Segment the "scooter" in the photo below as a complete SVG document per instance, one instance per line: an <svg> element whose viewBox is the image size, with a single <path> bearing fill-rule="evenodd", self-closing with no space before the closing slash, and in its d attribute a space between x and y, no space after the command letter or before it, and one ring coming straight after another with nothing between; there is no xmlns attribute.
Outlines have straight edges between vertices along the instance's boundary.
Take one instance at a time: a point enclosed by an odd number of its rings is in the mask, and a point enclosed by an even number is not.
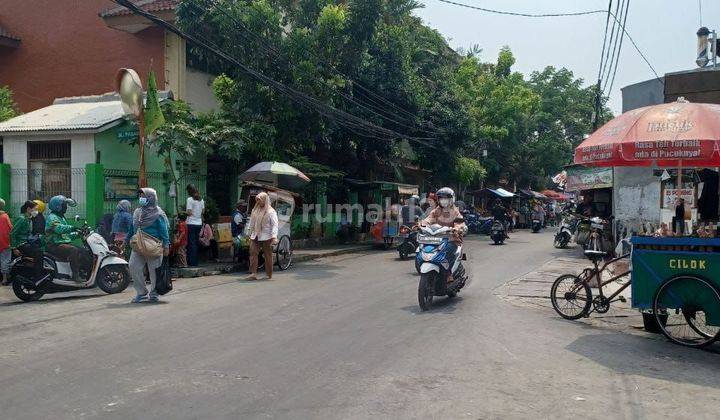
<svg viewBox="0 0 720 420"><path fill-rule="evenodd" d="M398 251L400 259L403 260L407 259L411 254L415 253L418 246L417 239L417 232L413 230L409 227L404 225L399 229L400 236L404 238L402 243L398 245Z"/></svg>
<svg viewBox="0 0 720 420"><path fill-rule="evenodd" d="M119 293L125 290L130 283L130 276L128 268L128 262L109 248L107 243L103 237L89 228L87 223L83 223L78 232L87 251L79 274L80 282L73 281L73 273L69 262L61 261L51 254L45 252L42 263L42 273L38 278L34 274L34 267L35 261L25 256L20 256L14 259L11 263L10 277L15 295L21 300L26 302L37 301L45 294L67 292L82 289L88 289L96 286L106 293L111 294ZM79 216L75 217L76 222L82 220Z"/></svg>
<svg viewBox="0 0 720 420"><path fill-rule="evenodd" d="M468 276L462 263L466 258L462 251L462 247L458 246L453 256L446 252L452 232L452 228L438 225L421 227L418 235L419 251L415 260L420 264L420 280L418 288L418 301L422 312L427 310L431 307L434 296L447 296L452 299L466 284ZM447 282L448 272L452 273L452 282Z"/></svg>
<svg viewBox="0 0 720 420"><path fill-rule="evenodd" d="M560 227L554 238L554 247L561 249L567 247L570 241L577 230L579 219L575 216L571 214L565 214L561 222Z"/></svg>
<svg viewBox="0 0 720 420"><path fill-rule="evenodd" d="M493 241L495 245L499 245L503 244L506 237L506 233L504 224L500 220L495 220L493 223L490 236Z"/></svg>
<svg viewBox="0 0 720 420"><path fill-rule="evenodd" d="M538 233L541 229L542 227L542 223L540 219L536 217L533 217L532 224L532 229L531 227L532 233Z"/></svg>

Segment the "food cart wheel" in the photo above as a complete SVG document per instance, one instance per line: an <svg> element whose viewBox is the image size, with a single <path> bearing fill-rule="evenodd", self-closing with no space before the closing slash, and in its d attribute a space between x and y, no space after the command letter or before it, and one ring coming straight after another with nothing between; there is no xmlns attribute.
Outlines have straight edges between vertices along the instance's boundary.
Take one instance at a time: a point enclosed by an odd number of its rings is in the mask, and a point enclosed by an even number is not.
<svg viewBox="0 0 720 420"><path fill-rule="evenodd" d="M720 293L712 283L700 277L689 275L679 275L662 283L656 292L653 301L653 311L663 334L670 340L675 343L690 347L700 348L710 345L720 337L720 326L708 325L706 321L706 314L720 311ZM661 322L663 317L667 317L665 323Z"/></svg>
<svg viewBox="0 0 720 420"><path fill-rule="evenodd" d="M579 319L585 316L589 313L592 302L592 293L588 283L575 275L567 274L559 277L555 280L551 289L551 300L553 307L558 314L565 319L574 320Z"/></svg>
<svg viewBox="0 0 720 420"><path fill-rule="evenodd" d="M292 263L293 255L292 244L289 237L287 235L283 235L279 240L276 251L276 258L278 266L280 270L287 270Z"/></svg>

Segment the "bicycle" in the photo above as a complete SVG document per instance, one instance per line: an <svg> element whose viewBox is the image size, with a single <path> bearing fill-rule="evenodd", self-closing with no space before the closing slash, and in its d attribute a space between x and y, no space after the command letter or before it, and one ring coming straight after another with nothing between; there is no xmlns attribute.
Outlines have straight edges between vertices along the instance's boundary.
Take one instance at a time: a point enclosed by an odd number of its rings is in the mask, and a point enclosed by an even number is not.
<svg viewBox="0 0 720 420"><path fill-rule="evenodd" d="M616 291L609 296L604 295L603 289L609 284L631 274L631 270L626 271L607 280L602 282L601 275L609 265L630 256L630 253L608 260L600 267L599 262L606 257L609 253L597 250L586 250L585 255L593 262L593 267L587 268L579 275L567 274L558 277L553 284L551 290L551 301L554 309L563 319L574 320L589 316L592 312L605 313L609 311L611 303L617 301L626 302L626 299L620 294L630 285L631 281L626 282ZM596 277L597 281L598 296L593 298L591 283Z"/></svg>

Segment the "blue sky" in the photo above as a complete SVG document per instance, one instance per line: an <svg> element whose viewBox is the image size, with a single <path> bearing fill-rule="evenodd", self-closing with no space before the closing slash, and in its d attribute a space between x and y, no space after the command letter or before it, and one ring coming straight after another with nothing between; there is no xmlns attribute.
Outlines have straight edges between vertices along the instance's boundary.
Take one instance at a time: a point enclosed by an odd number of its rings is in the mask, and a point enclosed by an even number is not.
<svg viewBox="0 0 720 420"><path fill-rule="evenodd" d="M512 49L517 61L514 69L527 74L550 65L567 68L590 84L596 82L604 31L605 14L571 17L535 18L505 16L477 11L443 3L437 0L421 0L426 7L415 12L428 24L442 33L453 47L467 47L477 44L483 49L482 59L493 62L500 48L506 44ZM630 5L626 28L659 74L695 68L696 31L700 26L699 0L633 0ZM608 0L454 0L458 2L491 9L529 13L560 13L608 8ZM652 72L629 42L625 38L614 87L610 95L610 106L617 115L621 109L621 87L654 77ZM702 0L703 25L720 31L720 0Z"/></svg>

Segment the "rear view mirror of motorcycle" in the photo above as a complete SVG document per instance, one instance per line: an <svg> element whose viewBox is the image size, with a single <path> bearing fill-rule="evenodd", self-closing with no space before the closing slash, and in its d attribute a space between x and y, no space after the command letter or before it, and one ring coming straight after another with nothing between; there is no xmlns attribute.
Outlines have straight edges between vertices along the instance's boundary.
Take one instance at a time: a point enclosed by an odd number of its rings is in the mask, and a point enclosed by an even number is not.
<svg viewBox="0 0 720 420"><path fill-rule="evenodd" d="M75 219L76 222L81 222L79 221L85 220L79 215L75 215L74 219Z"/></svg>

